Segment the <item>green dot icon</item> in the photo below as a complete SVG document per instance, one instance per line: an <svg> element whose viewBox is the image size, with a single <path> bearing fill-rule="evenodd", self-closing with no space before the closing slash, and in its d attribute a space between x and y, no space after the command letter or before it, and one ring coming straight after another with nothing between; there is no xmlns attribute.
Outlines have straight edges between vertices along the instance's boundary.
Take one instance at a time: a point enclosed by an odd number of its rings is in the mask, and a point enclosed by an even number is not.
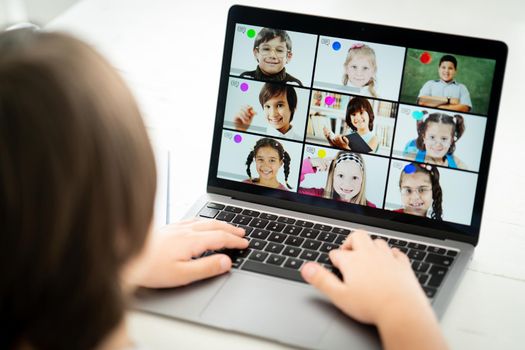
<svg viewBox="0 0 525 350"><path fill-rule="evenodd" d="M256 33L257 32L253 29L249 29L247 32L247 36L250 38L251 38L255 37Z"/></svg>

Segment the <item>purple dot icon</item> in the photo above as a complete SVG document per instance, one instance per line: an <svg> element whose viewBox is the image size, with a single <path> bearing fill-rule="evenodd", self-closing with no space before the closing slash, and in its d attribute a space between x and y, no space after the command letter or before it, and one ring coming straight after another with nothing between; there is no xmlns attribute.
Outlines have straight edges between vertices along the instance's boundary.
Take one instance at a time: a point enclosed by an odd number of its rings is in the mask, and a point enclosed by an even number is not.
<svg viewBox="0 0 525 350"><path fill-rule="evenodd" d="M240 86L241 91L245 92L249 89L249 85L246 83L242 83Z"/></svg>
<svg viewBox="0 0 525 350"><path fill-rule="evenodd" d="M329 106L330 106L335 102L335 98L332 96L327 96L325 99L325 104Z"/></svg>
<svg viewBox="0 0 525 350"><path fill-rule="evenodd" d="M242 136L238 134L234 136L234 142L236 143L240 143L242 140Z"/></svg>

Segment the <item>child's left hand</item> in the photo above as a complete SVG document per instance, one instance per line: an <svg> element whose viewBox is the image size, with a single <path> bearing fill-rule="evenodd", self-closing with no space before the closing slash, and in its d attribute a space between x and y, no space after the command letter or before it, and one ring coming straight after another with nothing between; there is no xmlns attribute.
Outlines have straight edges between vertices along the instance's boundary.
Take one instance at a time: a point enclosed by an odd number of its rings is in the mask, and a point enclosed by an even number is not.
<svg viewBox="0 0 525 350"><path fill-rule="evenodd" d="M223 248L242 249L247 248L249 242L244 238L244 230L223 222L214 220L199 221L195 219L165 226L157 233L151 234L140 256L131 263L128 270L125 274L127 282L133 285L154 288L173 287L186 285L195 281L225 273L231 269L231 259L223 254L216 254L194 260L208 250L218 250Z"/></svg>

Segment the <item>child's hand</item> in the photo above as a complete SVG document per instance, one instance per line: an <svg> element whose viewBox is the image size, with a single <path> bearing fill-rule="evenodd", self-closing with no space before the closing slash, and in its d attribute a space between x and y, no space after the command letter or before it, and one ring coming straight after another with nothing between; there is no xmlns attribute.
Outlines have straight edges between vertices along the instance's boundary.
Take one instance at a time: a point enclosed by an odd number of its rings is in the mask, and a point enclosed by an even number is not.
<svg viewBox="0 0 525 350"><path fill-rule="evenodd" d="M404 309L423 308L430 308L429 304L412 270L408 257L396 249L390 249L384 240L372 240L365 231L356 231L350 235L340 248L329 253L333 264L341 271L344 281L340 281L336 276L317 263L306 263L301 271L303 278L328 296L335 305L348 315L362 322L379 325L383 320Z"/></svg>
<svg viewBox="0 0 525 350"><path fill-rule="evenodd" d="M332 158L311 158L310 161L312 165L312 167L317 169L317 171L328 171L329 168L332 160Z"/></svg>
<svg viewBox="0 0 525 350"><path fill-rule="evenodd" d="M346 150L351 150L349 146L349 141L347 137L340 135L336 135L328 129L325 127L323 127L323 132L326 139L327 139L331 146Z"/></svg>
<svg viewBox="0 0 525 350"><path fill-rule="evenodd" d="M244 131L248 129L251 124L253 118L256 114L252 106L246 105L241 108L239 112L235 115L234 120L235 128L238 130Z"/></svg>
<svg viewBox="0 0 525 350"><path fill-rule="evenodd" d="M128 281L133 285L156 288L182 286L198 280L207 278L227 272L231 267L231 259L222 253L196 259L191 259L201 255L208 250L218 250L224 248L244 249L249 245L248 241L242 238L245 230L220 221L210 220L203 221L191 220L165 226L161 231L155 234L151 234L142 254L137 260L132 263L131 269L128 274Z"/></svg>

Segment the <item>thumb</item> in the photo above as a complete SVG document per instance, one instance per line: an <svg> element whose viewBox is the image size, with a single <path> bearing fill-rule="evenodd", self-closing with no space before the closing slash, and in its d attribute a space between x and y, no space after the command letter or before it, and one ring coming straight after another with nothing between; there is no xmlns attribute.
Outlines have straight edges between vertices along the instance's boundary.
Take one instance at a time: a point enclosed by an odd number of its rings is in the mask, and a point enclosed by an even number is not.
<svg viewBox="0 0 525 350"><path fill-rule="evenodd" d="M231 269L231 259L227 256L223 254L216 254L206 257L185 261L178 262L177 273L175 285L185 285L200 280L219 275L228 271Z"/></svg>
<svg viewBox="0 0 525 350"><path fill-rule="evenodd" d="M342 282L332 273L325 268L318 264L313 262L307 262L301 270L302 277L309 283L326 295L333 303L337 305L341 303L342 296L344 295L345 288Z"/></svg>

